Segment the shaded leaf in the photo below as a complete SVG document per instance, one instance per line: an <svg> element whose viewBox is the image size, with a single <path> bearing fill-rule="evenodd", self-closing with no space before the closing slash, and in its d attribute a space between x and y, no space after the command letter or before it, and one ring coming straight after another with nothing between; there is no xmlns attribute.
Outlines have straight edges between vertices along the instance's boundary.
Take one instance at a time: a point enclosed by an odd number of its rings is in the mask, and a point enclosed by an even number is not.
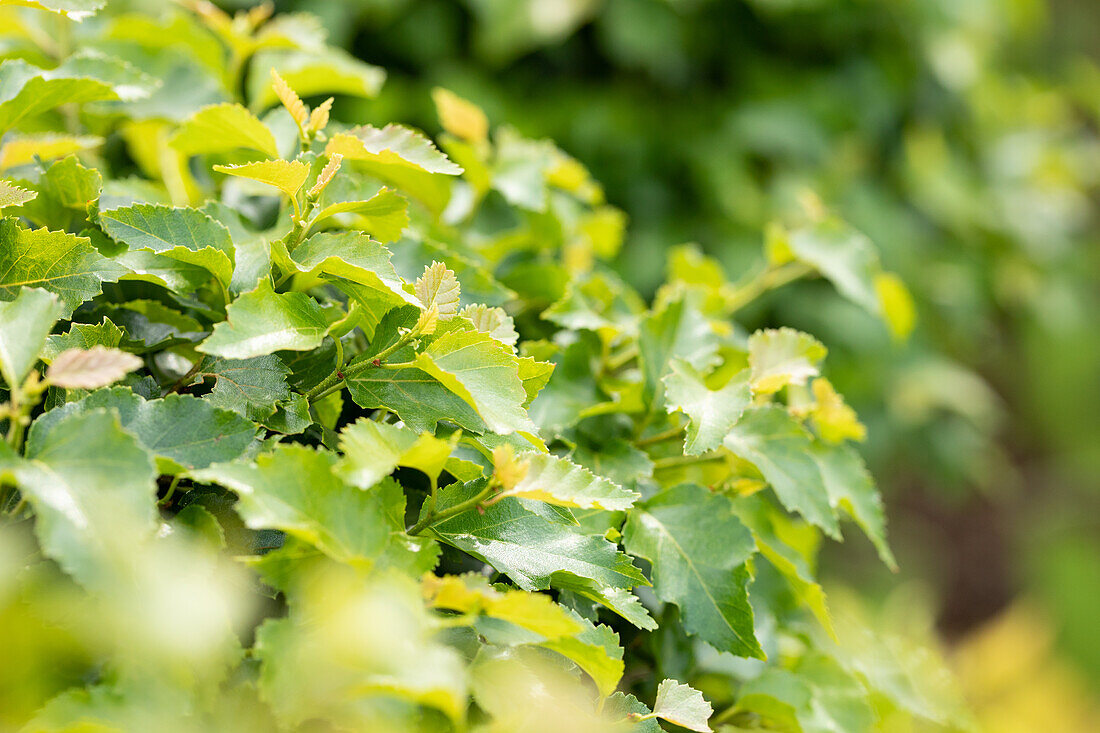
<svg viewBox="0 0 1100 733"><path fill-rule="evenodd" d="M808 521L820 527L833 537L839 538L839 529L835 513L831 505L821 472L813 456L813 439L809 432L782 408L773 406L748 409L724 440L724 444L731 452L755 465L787 509L798 512Z"/></svg>
<svg viewBox="0 0 1100 733"><path fill-rule="evenodd" d="M262 420L274 412L276 404L289 399L291 395L287 382L290 370L277 355L263 355L247 359L229 359L211 356L205 357L199 366L197 375L201 377L212 377L215 381L213 389L205 400L218 407L231 410L252 420Z"/></svg>
<svg viewBox="0 0 1100 733"><path fill-rule="evenodd" d="M886 540L885 516L881 497L868 470L858 452L849 445L831 445L815 442L812 449L812 454L820 470L830 502L835 507L850 515L874 544L882 561L890 568L896 570L897 564Z"/></svg>
<svg viewBox="0 0 1100 733"><path fill-rule="evenodd" d="M47 364L63 351L70 349L81 349L86 350L98 345L108 347L116 347L121 343L123 336L122 330L105 316L99 324L90 324L72 323L68 332L47 336L46 344L41 353L41 357Z"/></svg>
<svg viewBox="0 0 1100 733"><path fill-rule="evenodd" d="M32 437L41 437L51 432L70 415L106 409L117 412L122 429L134 436L142 447L157 459L158 470L162 473L175 474L187 470L205 467L213 463L233 460L247 451L257 436L256 425L234 413L214 407L209 401L186 395L171 394L163 399L145 400L128 389L118 387L108 390L98 390L78 401L69 403L43 414L32 426Z"/></svg>
<svg viewBox="0 0 1100 733"><path fill-rule="evenodd" d="M61 314L61 304L55 294L39 289L21 289L14 300L0 303L0 374L9 388L21 386L42 352L49 332Z"/></svg>

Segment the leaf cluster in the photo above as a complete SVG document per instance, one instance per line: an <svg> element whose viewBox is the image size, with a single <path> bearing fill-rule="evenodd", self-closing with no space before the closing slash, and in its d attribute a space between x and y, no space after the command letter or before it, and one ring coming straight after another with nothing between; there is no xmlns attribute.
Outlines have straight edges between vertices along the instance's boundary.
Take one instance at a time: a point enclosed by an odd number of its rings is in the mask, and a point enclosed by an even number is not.
<svg viewBox="0 0 1100 733"><path fill-rule="evenodd" d="M437 143L408 126L345 125L330 95L374 95L384 74L327 46L314 19L255 9L230 16L206 3L153 15L107 14L81 26L68 26L101 3L40 3L17 14L22 40L44 58L0 63L0 128L9 160L0 189L0 370L4 385L0 465L4 520L0 612L26 634L10 658L43 679L4 705L5 721L43 731L94 724L111 729L248 730L657 730L658 719L691 730L744 726L805 730L861 730L898 713L949 723L951 710L909 680L904 658L870 668L833 622L814 574L818 544L853 519L892 567L879 495L853 443L865 434L856 416L821 373L826 347L790 328L744 333L735 315L755 298L796 278L821 275L854 302L896 326L900 316L881 294L883 273L868 239L833 217L815 214L770 238L757 270L734 282L695 250L674 251L667 283L648 304L606 265L622 245L624 220L580 163L550 143L491 126L481 109L442 89L433 96L445 131ZM82 50L38 42L43 12L53 10ZM717 699L737 698L714 715L703 693L678 681L705 669ZM54 673L34 671L43 658L58 662Z"/></svg>

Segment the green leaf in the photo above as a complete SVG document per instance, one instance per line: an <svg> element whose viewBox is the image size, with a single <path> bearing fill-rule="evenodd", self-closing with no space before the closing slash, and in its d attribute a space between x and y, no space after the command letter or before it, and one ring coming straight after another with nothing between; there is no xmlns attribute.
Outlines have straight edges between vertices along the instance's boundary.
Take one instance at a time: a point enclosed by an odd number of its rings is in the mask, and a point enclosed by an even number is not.
<svg viewBox="0 0 1100 733"><path fill-rule="evenodd" d="M760 497L741 497L734 505L734 510L737 515L752 532L759 552L785 577L795 597L811 611L831 637L836 637L824 590L814 576L808 554L816 550L819 536L815 530L807 525L799 525L810 532L799 531L790 517Z"/></svg>
<svg viewBox="0 0 1100 733"><path fill-rule="evenodd" d="M399 277L390 261L391 253L387 248L363 234L356 232L344 232L336 234L324 233L314 235L297 247L291 255L293 265L302 273L314 275L323 275L339 284L346 283L349 294L364 302L381 299L385 303L392 305L408 304L417 305L416 298L405 290L403 280Z"/></svg>
<svg viewBox="0 0 1100 733"><path fill-rule="evenodd" d="M553 572L551 579L551 586L556 589L567 591L605 606L637 627L646 630L653 630L658 627L657 623L650 615L637 596L628 589L611 587L588 578L582 577L568 571Z"/></svg>
<svg viewBox="0 0 1100 733"><path fill-rule="evenodd" d="M364 489L371 487L391 473L400 465L401 457L418 440L415 432L395 426L363 418L348 426L341 432L339 446L343 456L336 471L349 483Z"/></svg>
<svg viewBox="0 0 1100 733"><path fill-rule="evenodd" d="M868 691L834 661L819 654L809 654L793 671L779 668L767 669L761 676L747 682L741 690L738 704L741 708L807 733L832 733L836 731L871 730L875 723L875 713L868 700Z"/></svg>
<svg viewBox="0 0 1100 733"><path fill-rule="evenodd" d="M683 449L685 455L699 455L720 447L725 436L751 403L752 397L749 385L749 372L745 370L733 376L728 383L716 390L711 390L700 373L685 362L676 360L671 365L671 372L664 378L666 407L670 413L680 411L690 417Z"/></svg>
<svg viewBox="0 0 1100 733"><path fill-rule="evenodd" d="M452 331L435 339L424 352L418 353L414 362L416 366L433 377L475 409L490 430L500 434L508 434L518 431L537 431L523 407L527 397L518 375L518 363L511 350L485 333Z"/></svg>
<svg viewBox="0 0 1100 733"><path fill-rule="evenodd" d="M824 346L810 335L788 328L759 330L749 338L749 362L751 369L751 382L754 391L765 395L778 391L788 384L805 385L808 379L818 375L820 362L825 358L827 352Z"/></svg>
<svg viewBox="0 0 1100 733"><path fill-rule="evenodd" d="M0 180L0 209L9 206L20 206L33 199L37 196L37 192L25 190L5 180Z"/></svg>
<svg viewBox="0 0 1100 733"><path fill-rule="evenodd" d="M257 427L251 422L229 411L216 408L208 401L188 395L173 394L161 399L147 401L126 388L117 387L96 391L78 401L68 403L44 414L32 424L31 437L40 439L50 434L71 415L87 413L105 409L118 413L121 427L135 438L148 453L156 457L160 473L171 474L206 467L213 463L231 461L247 451L257 436Z"/></svg>
<svg viewBox="0 0 1100 733"><path fill-rule="evenodd" d="M34 223L56 230L78 231L84 228L89 217L89 207L100 198L102 179L98 171L83 167L75 156L70 156L62 160L52 163L34 185L38 195L23 205L16 213Z"/></svg>
<svg viewBox="0 0 1100 733"><path fill-rule="evenodd" d="M565 525L550 521L527 509L518 499L508 498L488 506L483 513L473 510L464 512L431 527L429 533L438 539L483 560L508 576L523 590L549 589L552 573L565 570L614 588L628 588L645 583L644 577L613 544L601 538L578 534ZM439 491L437 511L441 511L475 495L483 488L486 478L463 485L454 484Z"/></svg>
<svg viewBox="0 0 1100 733"><path fill-rule="evenodd" d="M738 456L754 464L787 509L798 512L808 521L820 527L833 537L839 539L839 526L821 472L813 454L813 439L809 432L782 408L773 406L748 409L724 440L725 447Z"/></svg>
<svg viewBox="0 0 1100 733"><path fill-rule="evenodd" d="M279 158L279 152L274 136L269 128L244 107L238 104L224 103L203 108L182 124L171 139L170 145L184 154L189 155L226 152L241 148L258 151L271 158Z"/></svg>
<svg viewBox="0 0 1100 733"><path fill-rule="evenodd" d="M106 0L0 0L0 6L8 5L23 6L41 9L62 15L71 20L79 22L92 16L106 5Z"/></svg>
<svg viewBox="0 0 1100 733"><path fill-rule="evenodd" d="M713 709L700 692L689 685L683 684L671 679L665 679L658 686L653 711L653 715L681 727L702 733L711 733L708 721L713 713Z"/></svg>
<svg viewBox="0 0 1100 733"><path fill-rule="evenodd" d="M528 407L537 397L543 388L547 386L555 370L555 364L551 362L538 361L530 357L520 357L518 361L518 373L526 395L524 406ZM497 339L503 341L507 343L506 339Z"/></svg>
<svg viewBox="0 0 1100 733"><path fill-rule="evenodd" d="M277 355L264 355L246 359L231 359L209 356L203 358L196 376L203 378L209 377L215 380L213 389L204 399L214 406L230 410L250 419L258 421L267 418L274 412L276 404L289 399L291 394L286 380L290 370Z"/></svg>
<svg viewBox="0 0 1100 733"><path fill-rule="evenodd" d="M391 124L381 128L366 126L358 127L347 133L337 133L330 138L325 151L328 156L338 152L347 161L354 161L368 174L418 199L434 211L441 212L450 196L450 182L446 177L462 174L462 169L437 150L433 143L421 134L403 126Z"/></svg>
<svg viewBox="0 0 1100 733"><path fill-rule="evenodd" d="M310 168L306 163L299 161L272 160L236 165L216 165L212 168L219 172L260 182L275 187L293 199L304 184L310 172Z"/></svg>
<svg viewBox="0 0 1100 733"><path fill-rule="evenodd" d="M133 553L156 529L154 461L131 435L121 429L117 416L102 409L64 416L48 431L31 430L27 447L27 460L15 470L17 483L36 513L35 531L46 555L57 561L66 572L90 589L110 592L133 559Z"/></svg>
<svg viewBox="0 0 1100 733"><path fill-rule="evenodd" d="M555 638L543 642L539 645L563 655L572 661L592 678L601 697L604 698L614 693L622 677L624 669L623 650L619 644L618 635L607 626L595 624L579 616L575 619L585 627L580 634Z"/></svg>
<svg viewBox="0 0 1100 733"><path fill-rule="evenodd" d="M215 325L212 334L196 348L201 352L229 359L246 359L273 353L280 350L307 351L320 346L330 326L317 302L306 294L297 292L276 294L269 280L263 279L255 290L242 295L229 305L225 321Z"/></svg>
<svg viewBox="0 0 1100 733"><path fill-rule="evenodd" d="M190 473L195 480L221 484L239 494L237 510L249 528L256 529L278 529L312 544L335 560L366 568L373 566L386 552L391 543L402 542L404 526L395 526L384 502L382 490L362 491L348 485L335 472L336 457L330 452L298 445L280 444L270 453L258 456L254 462L224 463Z"/></svg>
<svg viewBox="0 0 1100 733"><path fill-rule="evenodd" d="M71 57L54 69L46 70L35 67L21 60L7 60L0 64L0 135L25 120L67 103L77 104L99 100L133 99L148 95L148 89L142 87L151 83L149 78L124 62L89 52Z"/></svg>
<svg viewBox="0 0 1100 733"><path fill-rule="evenodd" d="M831 505L850 515L873 543L882 561L893 570L897 570L897 563L887 542L884 511L882 501L871 476L858 452L849 445L832 445L815 441L812 453L820 470Z"/></svg>
<svg viewBox="0 0 1100 733"><path fill-rule="evenodd" d="M161 205L137 204L132 206L100 212L99 220L105 232L116 241L127 246L131 251L142 250L156 253L168 258L206 269L227 287L232 280L234 249L229 230L206 214L190 208L175 208Z"/></svg>
<svg viewBox="0 0 1100 733"><path fill-rule="evenodd" d="M440 421L450 422L472 432L481 433L489 429L474 408L428 373L416 368L393 369L379 368L368 368L347 380L347 386L354 402L364 408L384 408L398 415L405 424L415 430L433 432Z"/></svg>
<svg viewBox="0 0 1100 733"><path fill-rule="evenodd" d="M101 255L91 244L89 239L61 232L52 232L45 229L32 230L23 228L13 219L0 219L0 274L0 300L12 300L22 287L40 287L58 295L62 303L61 317L68 318L76 307L100 293L103 283L117 280L125 271L122 267Z"/></svg>
<svg viewBox="0 0 1100 733"><path fill-rule="evenodd" d="M797 259L812 266L833 284L842 295L876 315L880 313L881 308L875 285L875 278L881 269L877 252L872 242L865 235L836 219L828 219L822 222L791 232L788 241L790 249Z"/></svg>
<svg viewBox="0 0 1100 733"><path fill-rule="evenodd" d="M367 201L347 201L329 204L322 209L314 218L315 225L330 217L342 214L354 214L356 227L370 234L372 238L385 243L396 241L409 224L408 203L406 199L390 189L384 188Z"/></svg>
<svg viewBox="0 0 1100 733"><path fill-rule="evenodd" d="M635 492L627 490L607 479L597 475L565 458L543 453L527 453L517 459L527 464L527 472L523 479L506 491L505 495L533 499L560 506L587 508L596 508L614 511L627 509L641 496Z"/></svg>
<svg viewBox="0 0 1100 733"><path fill-rule="evenodd" d="M121 343L123 336L122 330L105 316L99 324L85 324L77 323L71 324L69 331L63 334L51 335L47 337L45 346L41 352L41 359L48 363L63 351L70 349L89 349L95 346L116 347Z"/></svg>
<svg viewBox="0 0 1100 733"><path fill-rule="evenodd" d="M645 399L654 409L664 404L663 396L664 386L661 380L669 373L672 359L681 359L696 370L703 371L714 365L717 359L718 339L707 319L693 306L684 299L669 302L661 310L653 312L642 321L639 340L639 346L645 381Z"/></svg>
<svg viewBox="0 0 1100 733"><path fill-rule="evenodd" d="M19 387L30 372L42 351L49 333L61 314L61 305L55 294L39 289L21 289L14 300L0 303L0 374L9 388Z"/></svg>
<svg viewBox="0 0 1100 733"><path fill-rule="evenodd" d="M437 627L409 579L381 573L367 579L329 573L317 580L315 590L296 601L290 617L266 620L258 631L254 654L262 663L259 680L261 695L288 731L324 722L333 729L368 731L426 731L443 727L461 729L467 704L464 661L457 651L434 637ZM420 705L436 709L449 717L453 725L421 709Z"/></svg>
<svg viewBox="0 0 1100 733"><path fill-rule="evenodd" d="M265 52L257 55L253 62L248 85L253 109L263 110L279 102L271 87L271 69L277 70L281 77L302 97L339 94L370 98L377 96L385 79L385 71L378 67L367 64L337 48L328 47L321 50L309 50L286 52Z"/></svg>
<svg viewBox="0 0 1100 733"><path fill-rule="evenodd" d="M752 535L735 515L728 497L711 493L703 488L686 484L665 490L630 512L623 533L624 547L632 554L649 560L653 567L654 590L659 598L680 607L685 630L700 637L720 650L741 656L764 659L764 653L755 636L753 611L748 601L747 587L750 575L746 563L756 550Z"/></svg>

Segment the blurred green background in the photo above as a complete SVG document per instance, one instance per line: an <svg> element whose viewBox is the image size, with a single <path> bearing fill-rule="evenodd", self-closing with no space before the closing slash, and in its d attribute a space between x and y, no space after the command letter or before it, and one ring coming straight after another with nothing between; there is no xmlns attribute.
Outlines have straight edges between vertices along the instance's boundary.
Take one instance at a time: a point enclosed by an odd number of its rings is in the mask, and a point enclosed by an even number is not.
<svg viewBox="0 0 1100 733"><path fill-rule="evenodd" d="M900 579L883 570L865 544L831 547L823 566L848 584L884 595L901 583L929 588L940 633L957 648L957 668L978 709L1009 720L1002 698L1043 709L1046 680L1087 708L1100 681L1100 494L1100 268L1096 198L1100 174L1100 4L1089 0L281 0L279 11L306 10L322 16L333 40L391 73L381 97L337 116L368 121L401 120L438 132L429 89L448 86L529 136L552 138L587 165L631 221L619 269L647 293L661 280L668 246L694 241L737 276L758 253L766 224L792 215L807 189L877 242L886 268L900 273L916 297L920 323L908 343L895 343L878 323L816 282L785 288L747 314L748 326L785 323L814 333L830 346L830 377L858 408L872 435L864 450L887 497L893 543L903 567ZM1020 678L988 680L987 665L1018 666Z"/></svg>

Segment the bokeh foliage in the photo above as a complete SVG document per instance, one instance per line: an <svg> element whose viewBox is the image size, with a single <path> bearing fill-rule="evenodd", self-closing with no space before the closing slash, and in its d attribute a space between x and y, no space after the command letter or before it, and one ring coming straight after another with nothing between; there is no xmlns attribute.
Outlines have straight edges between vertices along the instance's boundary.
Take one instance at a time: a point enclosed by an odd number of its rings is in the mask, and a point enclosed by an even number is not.
<svg viewBox="0 0 1100 733"><path fill-rule="evenodd" d="M1098 522L1100 342L1093 327L1100 299L1096 205L1100 80L1095 39L1100 20L1092 2L1029 0L588 0L519 2L407 0L298 0L287 4L319 12L338 41L392 69L391 84L366 114L396 115L432 130L434 123L419 91L437 83L453 88L530 135L550 137L588 164L632 221L617 267L644 290L656 287L671 243L696 242L735 274L749 268L765 226L797 214L807 188L873 239L887 268L899 272L916 297L919 325L907 344L899 346L863 314L822 287L801 286L745 314L754 325L789 322L829 342L834 380L870 425L869 458L884 485L904 566L933 585L942 599L941 626L952 635L966 632L1022 593L1038 596L1054 623L1061 648L1100 680L1100 647L1092 630L1100 541Z"/></svg>

